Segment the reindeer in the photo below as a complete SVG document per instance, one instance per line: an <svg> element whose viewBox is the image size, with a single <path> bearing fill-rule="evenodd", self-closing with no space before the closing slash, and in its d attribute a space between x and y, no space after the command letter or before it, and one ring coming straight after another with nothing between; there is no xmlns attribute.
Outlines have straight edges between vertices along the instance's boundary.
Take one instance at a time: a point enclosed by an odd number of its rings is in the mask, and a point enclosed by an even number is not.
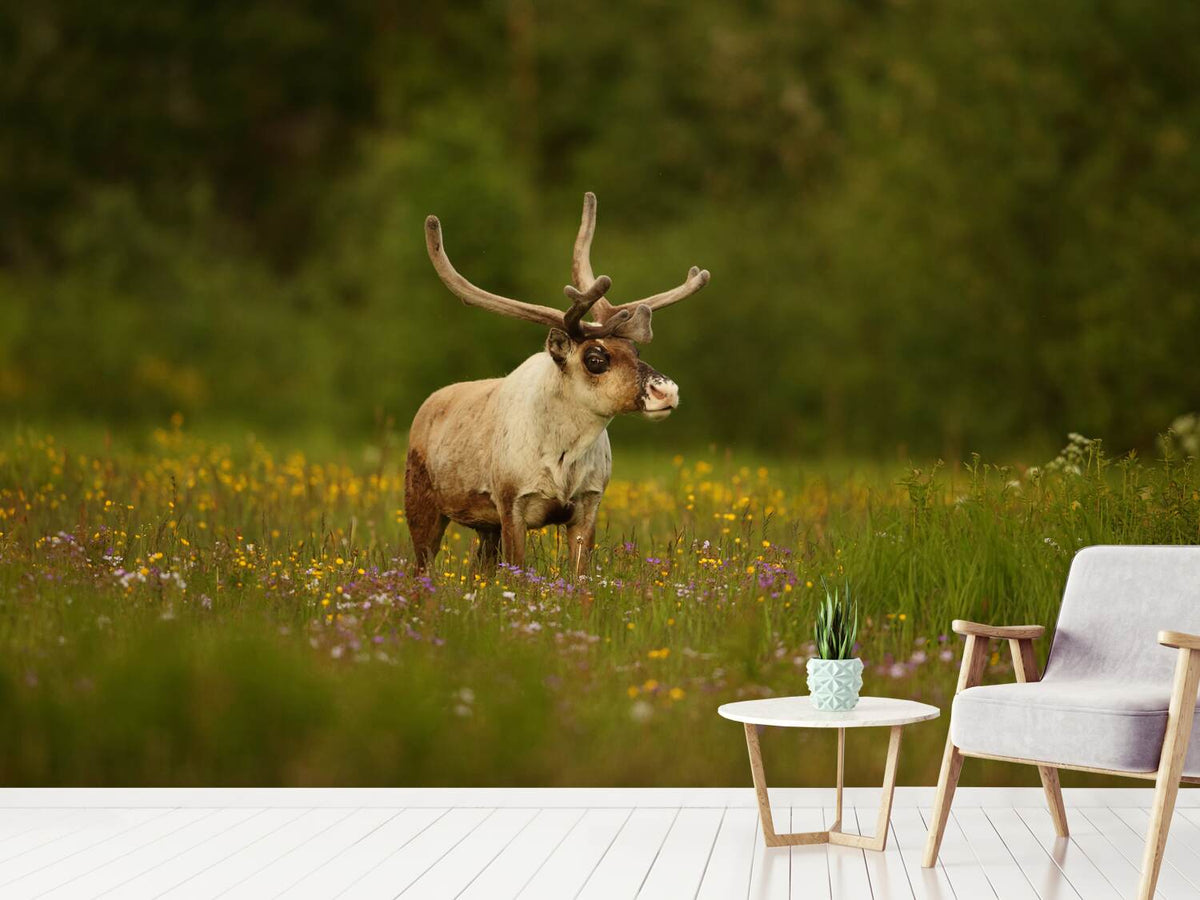
<svg viewBox="0 0 1200 900"><path fill-rule="evenodd" d="M446 254L439 219L430 215L424 224L428 254L440 279L463 303L549 328L544 347L505 377L452 384L433 393L418 410L411 426L405 476L405 507L418 570L424 570L436 554L449 520L471 528L478 533L477 563L492 568L500 555L510 565L524 566L526 530L551 525L566 525L571 568L576 576L586 571L594 544L597 512L611 475L611 451L606 426L619 413L638 413L650 420L663 420L678 406L678 386L639 358L638 346L652 340L651 312L678 302L705 287L710 273L693 267L678 288L618 306L605 299L612 280L593 276L589 253L595 228L596 197L586 193L581 223L574 247L571 284L563 289L572 305L565 311L495 295L472 284L455 270Z"/></svg>

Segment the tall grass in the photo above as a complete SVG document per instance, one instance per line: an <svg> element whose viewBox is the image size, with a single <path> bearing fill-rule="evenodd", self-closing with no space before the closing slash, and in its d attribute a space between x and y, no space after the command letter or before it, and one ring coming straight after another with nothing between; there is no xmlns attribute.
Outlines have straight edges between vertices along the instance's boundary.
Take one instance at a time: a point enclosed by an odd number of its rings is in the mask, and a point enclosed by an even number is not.
<svg viewBox="0 0 1200 900"><path fill-rule="evenodd" d="M720 701L802 691L821 577L853 583L868 691L945 703L952 691L960 647L947 628L954 617L1053 626L1066 569L1076 548L1095 543L1200 543L1200 468L1193 459L1110 459L1099 443L1077 437L1049 467L995 466L976 458L957 466L763 464L729 455L621 460L604 504L594 571L578 583L561 577L564 549L553 529L530 535L531 568L480 574L470 564L471 534L452 527L432 572L420 578L408 570L399 447L390 439L333 462L250 440L221 443L193 435L176 424L130 442L18 433L0 445L0 784L406 784L740 784L747 778L739 733L714 714ZM832 763L819 735L787 735L770 744L780 783L825 784ZM906 780L933 781L945 720L913 729L902 761ZM857 735L848 750L851 781L878 780L879 747ZM1024 774L991 765L983 777L999 783ZM992 656L992 677L1006 677L1008 662Z"/></svg>

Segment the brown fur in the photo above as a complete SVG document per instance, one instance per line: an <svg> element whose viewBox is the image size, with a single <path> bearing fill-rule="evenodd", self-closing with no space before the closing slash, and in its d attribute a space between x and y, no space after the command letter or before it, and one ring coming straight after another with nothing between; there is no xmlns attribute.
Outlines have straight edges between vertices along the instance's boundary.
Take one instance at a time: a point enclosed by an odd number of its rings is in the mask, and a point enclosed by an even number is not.
<svg viewBox="0 0 1200 900"><path fill-rule="evenodd" d="M581 376L594 386L596 391L607 398L612 407L620 412L635 412L639 407L639 396L648 377L642 370L657 374L651 367L641 361L636 344L630 340L619 338L588 341L581 345L574 361ZM608 352L610 359L610 369L601 375L594 375L580 362L590 345L600 345Z"/></svg>
<svg viewBox="0 0 1200 900"><path fill-rule="evenodd" d="M441 513L440 506L425 459L418 449L410 448L407 458L405 473L405 508L417 566L423 570L436 554L449 519Z"/></svg>

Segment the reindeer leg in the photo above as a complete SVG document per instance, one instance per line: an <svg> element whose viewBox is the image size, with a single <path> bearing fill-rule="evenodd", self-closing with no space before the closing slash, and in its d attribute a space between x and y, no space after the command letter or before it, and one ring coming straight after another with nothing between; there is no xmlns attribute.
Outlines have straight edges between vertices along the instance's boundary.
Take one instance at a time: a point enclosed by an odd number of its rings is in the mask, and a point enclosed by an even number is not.
<svg viewBox="0 0 1200 900"><path fill-rule="evenodd" d="M516 497L506 502L502 502L500 511L501 521L500 539L502 556L506 563L522 569L525 563L526 524L524 515L526 503L524 498Z"/></svg>
<svg viewBox="0 0 1200 900"><path fill-rule="evenodd" d="M591 554L594 547L595 539L596 520L602 494L598 492L590 492L583 495L577 500L573 517L567 524L568 562L568 570L573 578L589 572Z"/></svg>
<svg viewBox="0 0 1200 900"><path fill-rule="evenodd" d="M449 520L441 513L430 474L422 456L415 448L408 453L405 474L405 512L414 549L414 560L417 570L423 572L436 555Z"/></svg>

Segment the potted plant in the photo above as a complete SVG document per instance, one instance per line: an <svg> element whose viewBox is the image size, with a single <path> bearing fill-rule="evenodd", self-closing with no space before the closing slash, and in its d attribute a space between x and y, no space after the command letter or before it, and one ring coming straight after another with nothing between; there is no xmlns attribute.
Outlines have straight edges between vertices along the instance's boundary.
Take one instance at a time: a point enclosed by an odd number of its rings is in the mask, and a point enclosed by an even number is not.
<svg viewBox="0 0 1200 900"><path fill-rule="evenodd" d="M863 661L853 656L857 634L857 607L847 582L840 594L836 588L831 591L826 581L822 578L826 596L823 602L819 603L814 629L817 656L807 661L807 682L812 703L817 709L843 711L853 709L857 704L862 684Z"/></svg>

